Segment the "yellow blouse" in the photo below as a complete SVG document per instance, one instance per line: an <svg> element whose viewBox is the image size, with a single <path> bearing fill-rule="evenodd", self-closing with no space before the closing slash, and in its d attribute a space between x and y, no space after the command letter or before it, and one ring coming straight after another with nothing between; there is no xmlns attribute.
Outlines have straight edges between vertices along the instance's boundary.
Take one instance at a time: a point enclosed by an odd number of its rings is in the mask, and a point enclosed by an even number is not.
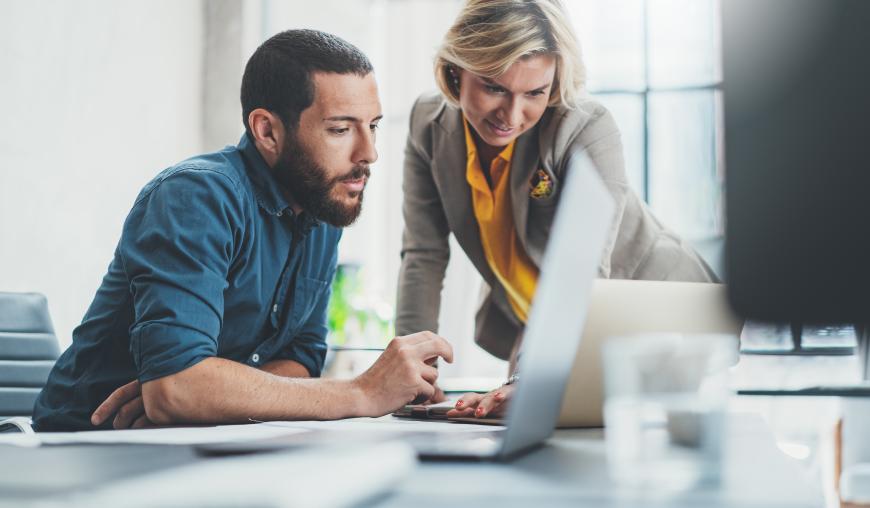
<svg viewBox="0 0 870 508"><path fill-rule="evenodd" d="M516 316L524 323L526 322L539 273L538 269L528 256L518 239L512 213L509 177L514 145L514 141L505 147L497 157L492 160L489 170L492 188L484 174L468 122L464 119L467 154L466 178L471 187L474 213L478 222L482 244L486 260L496 276L506 290L509 302Z"/></svg>

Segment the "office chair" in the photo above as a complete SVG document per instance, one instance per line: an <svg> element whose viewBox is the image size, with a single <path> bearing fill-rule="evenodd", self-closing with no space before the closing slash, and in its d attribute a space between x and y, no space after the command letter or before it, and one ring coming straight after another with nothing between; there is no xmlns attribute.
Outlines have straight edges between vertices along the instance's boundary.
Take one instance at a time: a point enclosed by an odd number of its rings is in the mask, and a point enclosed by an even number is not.
<svg viewBox="0 0 870 508"><path fill-rule="evenodd" d="M46 299L42 294L0 292L0 432L32 432L30 421L34 404L60 352L49 313Z"/></svg>

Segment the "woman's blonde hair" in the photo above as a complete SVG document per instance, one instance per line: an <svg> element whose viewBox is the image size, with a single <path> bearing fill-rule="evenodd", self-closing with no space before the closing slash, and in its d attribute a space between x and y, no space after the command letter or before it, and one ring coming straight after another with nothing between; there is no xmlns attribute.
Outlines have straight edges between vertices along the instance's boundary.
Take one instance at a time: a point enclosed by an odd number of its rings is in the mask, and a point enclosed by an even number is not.
<svg viewBox="0 0 870 508"><path fill-rule="evenodd" d="M549 102L549 106L562 105L572 109L585 84L585 72L578 41L562 3L558 0L468 0L456 20L447 33L435 59L435 74L437 85L447 100L454 105L459 103L458 68L492 79L502 75L516 60L542 54L552 54L556 60L556 71Z"/></svg>

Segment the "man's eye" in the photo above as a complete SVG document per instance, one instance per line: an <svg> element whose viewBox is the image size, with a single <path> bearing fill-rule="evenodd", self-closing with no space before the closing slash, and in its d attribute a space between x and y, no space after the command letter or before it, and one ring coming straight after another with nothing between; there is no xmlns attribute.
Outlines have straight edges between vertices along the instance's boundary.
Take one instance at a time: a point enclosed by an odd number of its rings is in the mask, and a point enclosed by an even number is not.
<svg viewBox="0 0 870 508"><path fill-rule="evenodd" d="M370 129L371 131L375 131L379 129L379 125L377 124L370 124Z"/></svg>
<svg viewBox="0 0 870 508"><path fill-rule="evenodd" d="M349 128L331 128L327 130L331 133L339 135L344 134L349 131Z"/></svg>

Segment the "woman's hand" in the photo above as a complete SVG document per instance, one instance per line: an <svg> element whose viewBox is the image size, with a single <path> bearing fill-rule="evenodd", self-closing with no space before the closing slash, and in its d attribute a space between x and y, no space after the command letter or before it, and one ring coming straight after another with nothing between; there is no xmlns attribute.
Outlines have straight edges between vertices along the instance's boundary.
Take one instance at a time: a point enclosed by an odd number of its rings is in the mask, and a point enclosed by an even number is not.
<svg viewBox="0 0 870 508"><path fill-rule="evenodd" d="M447 418L462 417L474 417L479 418L488 417L502 417L505 413L514 388L514 385L504 385L485 394L473 393L467 393L458 400L454 408L447 413Z"/></svg>

